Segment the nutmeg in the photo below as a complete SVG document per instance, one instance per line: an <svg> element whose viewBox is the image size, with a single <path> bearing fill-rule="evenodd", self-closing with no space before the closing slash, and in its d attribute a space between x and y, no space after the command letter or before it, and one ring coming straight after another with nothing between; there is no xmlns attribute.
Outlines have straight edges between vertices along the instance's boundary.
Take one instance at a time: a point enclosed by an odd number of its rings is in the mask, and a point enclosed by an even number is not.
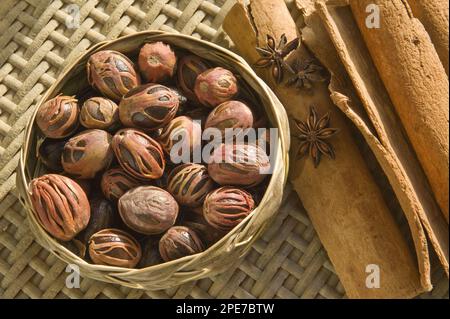
<svg viewBox="0 0 450 319"><path fill-rule="evenodd" d="M153 235L162 233L175 224L176 219L178 215L179 208L177 203L170 193L160 188L153 186L141 186L130 190L120 197L118 204L119 213L124 223L130 228L142 234Z"/></svg>
<svg viewBox="0 0 450 319"><path fill-rule="evenodd" d="M253 144L222 144L215 148L208 165L208 173L214 181L221 185L238 185L246 187L252 187L262 182L270 171L270 163L269 158L263 149Z"/></svg>
<svg viewBox="0 0 450 319"><path fill-rule="evenodd" d="M66 142L65 140L56 140L45 138L38 148L38 157L47 168L53 172L58 173L63 171L61 160L61 156Z"/></svg>
<svg viewBox="0 0 450 319"><path fill-rule="evenodd" d="M160 178L163 174L165 167L165 161L163 151L159 143L144 133L134 129L122 129L115 134L112 141L112 147L120 165L127 173L136 178L141 179L151 180Z"/></svg>
<svg viewBox="0 0 450 319"><path fill-rule="evenodd" d="M208 63L197 56L193 55L187 55L180 58L178 63L177 70L177 82L178 86L186 97L191 100L198 101L194 91L195 83L198 75L205 71L209 69Z"/></svg>
<svg viewBox="0 0 450 319"><path fill-rule="evenodd" d="M159 250L159 241L157 238L151 237L145 240L142 246L142 256L140 261L138 264L137 268L144 268L159 264L161 264L163 261L160 255Z"/></svg>
<svg viewBox="0 0 450 319"><path fill-rule="evenodd" d="M138 61L140 71L148 82L164 82L173 76L177 60L174 52L168 44L159 41L152 43L147 43L140 49Z"/></svg>
<svg viewBox="0 0 450 319"><path fill-rule="evenodd" d="M121 168L115 168L107 170L103 174L101 180L101 188L103 193L106 198L113 201L117 201L121 196L129 190L136 187L140 185L140 182L136 179L130 176Z"/></svg>
<svg viewBox="0 0 450 319"><path fill-rule="evenodd" d="M199 214L197 212L187 211L183 213L183 218L179 225L185 226L191 229L196 232L204 245L205 245L205 248L212 245L222 238L226 235L227 231L222 231L215 228L210 225L206 220L203 215L203 213Z"/></svg>
<svg viewBox="0 0 450 319"><path fill-rule="evenodd" d="M205 199L203 206L203 215L206 221L213 227L222 231L229 231L237 225L250 214L250 213L254 208L254 202L251 195L245 191L234 187L224 186L209 193Z"/></svg>
<svg viewBox="0 0 450 319"><path fill-rule="evenodd" d="M205 197L215 187L215 183L208 175L206 167L200 164L189 163L187 164L183 164L176 167L172 170L168 178L168 184L167 189L174 197L180 205L191 207L197 207L202 205Z"/></svg>
<svg viewBox="0 0 450 319"><path fill-rule="evenodd" d="M65 241L69 241L82 230L87 226L90 216L90 205L86 195L79 185L69 178L61 175L53 174L46 174L31 181L29 186L31 201L34 209L33 212L38 221L46 231L58 239Z"/></svg>
<svg viewBox="0 0 450 319"><path fill-rule="evenodd" d="M253 127L253 115L251 110L248 106L243 103L239 101L231 100L222 103L212 110L207 119L205 125L205 129L212 127L216 128L221 131L222 136L225 137L225 129L242 129L244 130Z"/></svg>
<svg viewBox="0 0 450 319"><path fill-rule="evenodd" d="M84 127L94 129L99 129L112 130L118 126L119 122L119 112L117 104L114 102L112 100L100 97L92 97L85 101L81 108L80 117L80 122Z"/></svg>
<svg viewBox="0 0 450 319"><path fill-rule="evenodd" d="M119 229L104 229L91 236L89 243L89 254L93 262L97 264L121 267L130 268L134 268L139 261L142 255L140 244L129 234Z"/></svg>
<svg viewBox="0 0 450 319"><path fill-rule="evenodd" d="M72 96L59 95L54 98L47 101L40 106L36 114L36 123L44 135L51 138L64 138L74 133L78 127L79 123L78 120L79 112L78 101Z"/></svg>
<svg viewBox="0 0 450 319"><path fill-rule="evenodd" d="M175 117L180 103L180 96L174 91L163 85L150 83L145 85L140 86L130 91L124 96L119 105L119 112L120 120L125 126L147 130L155 130L162 127Z"/></svg>
<svg viewBox="0 0 450 319"><path fill-rule="evenodd" d="M103 50L95 53L91 55L87 63L87 68L88 82L91 85L104 95L116 101L120 100L127 92L141 83L140 76L136 70L133 62L120 52L109 50Z"/></svg>
<svg viewBox="0 0 450 319"><path fill-rule="evenodd" d="M208 107L214 107L224 102L232 99L238 93L237 81L233 73L226 69L219 67L207 70L197 76L194 89L196 96L199 102Z"/></svg>
<svg viewBox="0 0 450 319"><path fill-rule="evenodd" d="M174 226L169 229L161 238L159 244L159 249L162 259L167 262L173 260L198 253L202 252L204 250L204 246L196 232L189 228L184 226Z"/></svg>
<svg viewBox="0 0 450 319"><path fill-rule="evenodd" d="M62 163L63 167L66 172L79 178L86 179L93 178L99 172L105 169L110 165L113 158L113 153L111 147L111 135L105 131L96 129L83 131L73 137L65 144L62 156Z"/></svg>

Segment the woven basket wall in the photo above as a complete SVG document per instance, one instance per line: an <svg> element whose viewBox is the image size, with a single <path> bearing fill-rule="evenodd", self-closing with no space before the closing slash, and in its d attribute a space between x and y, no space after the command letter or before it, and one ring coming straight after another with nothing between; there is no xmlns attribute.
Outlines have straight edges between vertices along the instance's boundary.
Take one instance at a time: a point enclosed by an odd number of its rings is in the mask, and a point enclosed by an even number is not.
<svg viewBox="0 0 450 319"><path fill-rule="evenodd" d="M284 202L273 224L254 245L249 254L229 271L219 276L190 283L169 290L159 291L145 291L131 289L82 278L80 289L70 289L65 286L66 265L37 244L29 231L23 208L16 197L15 172L23 139L23 130L35 107L36 103L62 70L82 52L95 43L143 30L154 29L190 34L228 47L229 43L221 30L220 26L224 17L233 4L235 0L183 0L179 1L159 0L2 0L0 6L0 138L0 298L216 298L343 298L345 294L307 215L297 197L288 184L285 193ZM448 298L448 281L437 267L434 277L435 290L421 297ZM80 8L79 28L69 29L66 23L74 3Z"/></svg>

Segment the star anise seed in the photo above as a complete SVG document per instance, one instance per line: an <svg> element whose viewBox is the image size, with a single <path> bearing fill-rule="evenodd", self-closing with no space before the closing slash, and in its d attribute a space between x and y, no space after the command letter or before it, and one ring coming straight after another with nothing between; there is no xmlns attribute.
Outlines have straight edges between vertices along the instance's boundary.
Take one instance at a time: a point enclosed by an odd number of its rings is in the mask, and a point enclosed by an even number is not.
<svg viewBox="0 0 450 319"><path fill-rule="evenodd" d="M324 82L327 78L324 68L312 59L303 62L295 61L291 69L289 69L293 71L294 75L287 80L287 86L295 85L296 88L304 88L308 90L312 88L314 82Z"/></svg>

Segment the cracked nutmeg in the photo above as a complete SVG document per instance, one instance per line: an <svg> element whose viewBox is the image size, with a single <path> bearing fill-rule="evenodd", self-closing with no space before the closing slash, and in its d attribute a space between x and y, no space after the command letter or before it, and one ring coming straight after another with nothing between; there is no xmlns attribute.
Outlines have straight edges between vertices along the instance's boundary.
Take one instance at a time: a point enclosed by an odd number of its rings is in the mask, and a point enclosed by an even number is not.
<svg viewBox="0 0 450 319"><path fill-rule="evenodd" d="M204 246L200 238L195 231L187 227L183 226L174 226L167 230L160 240L159 246L160 255L165 262L181 258L186 256L191 255L202 252L204 250Z"/></svg>
<svg viewBox="0 0 450 319"><path fill-rule="evenodd" d="M195 82L194 91L199 102L208 107L212 108L224 102L232 99L238 92L237 80L231 71L228 70L221 67L216 67L205 71L198 75Z"/></svg>
<svg viewBox="0 0 450 319"><path fill-rule="evenodd" d="M180 58L177 68L177 84L180 89L186 96L189 100L198 101L194 91L195 83L198 75L210 68L206 61L202 60L200 57L193 55L187 55Z"/></svg>
<svg viewBox="0 0 450 319"><path fill-rule="evenodd" d="M120 100L127 92L141 83L140 77L133 62L127 57L120 52L109 50L104 50L91 55L87 63L87 74L89 84L106 96L116 101Z"/></svg>
<svg viewBox="0 0 450 319"><path fill-rule="evenodd" d="M138 186L141 184L138 180L130 176L121 168L113 168L104 172L102 176L100 184L103 193L106 198L113 201L117 201L121 196L129 190Z"/></svg>
<svg viewBox="0 0 450 319"><path fill-rule="evenodd" d="M173 75L175 70L177 59L175 53L168 44L159 41L152 43L146 43L140 50L138 60L139 69L146 80L151 83L160 82L164 82L170 79Z"/></svg>
<svg viewBox="0 0 450 319"><path fill-rule="evenodd" d="M110 228L111 229L103 229L91 236L89 243L89 254L93 262L96 264L121 267L130 268L134 268L141 258L142 254L140 244L130 235L122 230Z"/></svg>
<svg viewBox="0 0 450 319"><path fill-rule="evenodd" d="M270 67L272 76L275 79L276 83L281 83L283 79L284 73L283 69L288 67L285 61L285 59L290 52L294 51L298 47L299 43L299 38L295 38L288 43L287 38L285 34L282 35L277 46L275 40L271 35L267 34L267 42L265 47L255 47L261 58L255 62L255 67L259 68L263 68Z"/></svg>
<svg viewBox="0 0 450 319"><path fill-rule="evenodd" d="M164 126L175 117L180 104L186 99L173 90L163 85L150 83L137 87L126 94L121 101L119 105L119 114L121 122L126 126L147 130L155 130Z"/></svg>
<svg viewBox="0 0 450 319"><path fill-rule="evenodd" d="M235 227L244 219L248 216L255 206L252 196L247 192L238 188L228 186L224 186L208 194L203 205L203 215L208 224L217 229L223 231L228 231Z"/></svg>
<svg viewBox="0 0 450 319"><path fill-rule="evenodd" d="M332 159L335 159L335 153L332 145L327 140L336 134L339 130L336 128L330 128L330 114L328 113L319 119L314 107L311 105L308 119L304 122L295 120L295 123L300 133L294 136L301 140L298 152L298 156L301 157L308 153L312 158L314 163L314 167L318 166L320 162L322 154L323 154Z"/></svg>
<svg viewBox="0 0 450 319"><path fill-rule="evenodd" d="M79 125L78 117L79 113L78 101L72 96L59 95L54 98L47 101L40 106L36 114L36 123L45 136L51 138L64 138L74 133L77 129Z"/></svg>
<svg viewBox="0 0 450 319"><path fill-rule="evenodd" d="M87 196L80 186L70 178L61 175L53 174L46 174L31 181L29 186L31 201L34 209L33 212L36 218L46 231L58 239L65 241L69 241L87 226L90 216L90 205Z"/></svg>
<svg viewBox="0 0 450 319"><path fill-rule="evenodd" d="M97 129L114 130L118 126L119 122L119 113L117 104L111 100L106 98L98 97L92 97L85 101L81 107L80 118L80 122L84 127L92 129Z"/></svg>
<svg viewBox="0 0 450 319"><path fill-rule="evenodd" d="M206 120L205 129L212 127L217 129L221 131L222 136L225 137L225 129L229 128L232 129L242 129L244 130L253 127L253 114L250 108L245 104L239 101L231 100L222 103L212 110Z"/></svg>
<svg viewBox="0 0 450 319"><path fill-rule="evenodd" d="M156 186L141 186L130 190L120 197L118 204L119 213L124 223L130 228L137 232L148 235L154 235L162 233L175 224L178 215L179 207L176 201L170 193Z"/></svg>
<svg viewBox="0 0 450 319"><path fill-rule="evenodd" d="M133 129L122 129L115 134L112 141L112 148L120 165L127 173L136 178L144 180L151 180L160 178L163 174L166 165L163 151L159 143L141 131Z"/></svg>
<svg viewBox="0 0 450 319"><path fill-rule="evenodd" d="M62 155L62 164L64 171L78 178L85 179L94 178L97 173L107 168L111 163L113 159L113 152L111 146L111 135L105 131L97 129L92 129L81 132L70 139L65 145Z"/></svg>

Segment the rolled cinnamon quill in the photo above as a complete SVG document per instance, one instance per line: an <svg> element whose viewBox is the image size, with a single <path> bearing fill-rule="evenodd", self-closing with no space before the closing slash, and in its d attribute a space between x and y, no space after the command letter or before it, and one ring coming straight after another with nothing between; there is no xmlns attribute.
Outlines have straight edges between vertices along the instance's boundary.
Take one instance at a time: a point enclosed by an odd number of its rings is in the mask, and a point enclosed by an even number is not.
<svg viewBox="0 0 450 319"><path fill-rule="evenodd" d="M284 105L290 117L294 120L291 127L291 135L301 136L306 128L300 122L318 123L314 118L319 121L318 127L329 127L339 128L339 133L326 140L328 146L332 146L334 152L321 145L321 149L331 157L335 154L334 161L324 155L319 163L312 159L318 155L313 148L309 156L296 157L295 137L291 155L291 166L290 178L305 207L347 293L350 298L399 298L412 297L432 287L428 285L421 286L417 265L363 158L357 147L351 132L349 122L332 102L326 82L315 82L311 91L300 90L277 82L277 70L273 68L255 68L260 77L266 81ZM224 22L224 28L240 53L253 66L261 57L255 48L268 46L267 34L278 42L284 33L288 42L298 37L296 26L283 0L251 0L247 6L240 0L229 12ZM308 61L314 57L301 45L296 51L287 56L288 60ZM371 269L379 269L380 281L376 289L370 282ZM328 112L331 118L330 123L322 117ZM316 117L311 116L311 106L315 107ZM295 80L296 85L302 86L302 82Z"/></svg>

